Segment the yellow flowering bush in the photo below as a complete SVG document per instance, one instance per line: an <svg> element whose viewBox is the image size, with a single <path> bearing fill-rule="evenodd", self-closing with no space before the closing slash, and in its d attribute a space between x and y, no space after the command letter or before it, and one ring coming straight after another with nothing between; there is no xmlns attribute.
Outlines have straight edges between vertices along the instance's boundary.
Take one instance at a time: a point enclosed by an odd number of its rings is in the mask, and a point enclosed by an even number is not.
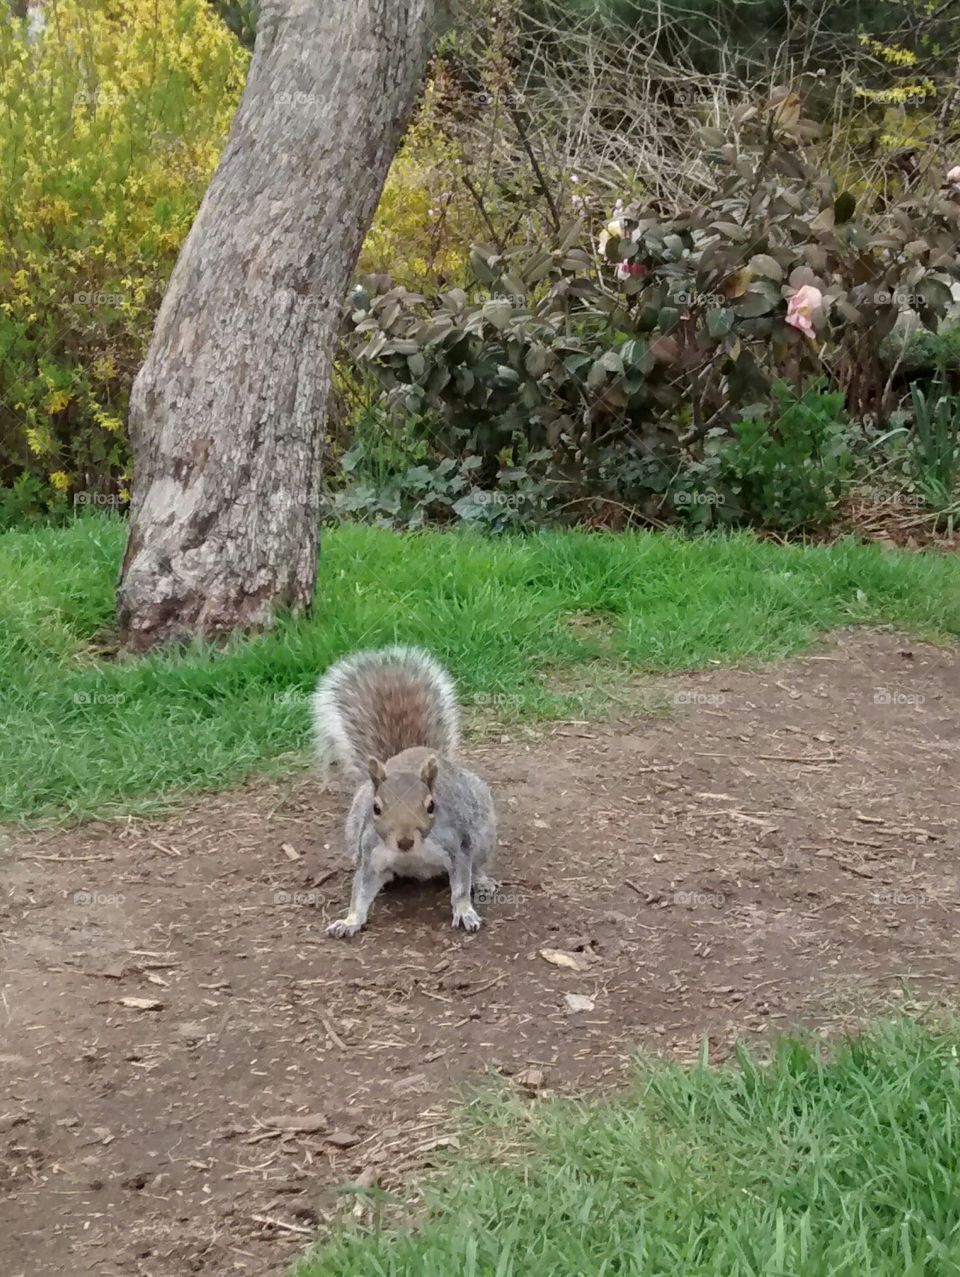
<svg viewBox="0 0 960 1277"><path fill-rule="evenodd" d="M417 291L461 284L468 276L468 245L485 235L481 215L462 183L464 160L460 144L442 127L444 85L431 78L420 107L391 166L372 226L365 240L358 267L360 273L390 273L395 283Z"/></svg>
<svg viewBox="0 0 960 1277"><path fill-rule="evenodd" d="M9 0L0 0L0 215L0 489L18 484L52 505L69 499L69 493L112 491L127 465L123 426L130 383L145 350L157 308L177 254L219 158L243 86L249 55L205 0L61 0L37 10L29 23L12 17Z"/></svg>

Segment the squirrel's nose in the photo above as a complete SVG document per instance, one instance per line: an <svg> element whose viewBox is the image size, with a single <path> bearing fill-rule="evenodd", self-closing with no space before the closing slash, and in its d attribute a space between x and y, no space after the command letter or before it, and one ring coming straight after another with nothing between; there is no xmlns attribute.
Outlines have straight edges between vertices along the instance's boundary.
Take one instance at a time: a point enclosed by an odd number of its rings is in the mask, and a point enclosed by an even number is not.
<svg viewBox="0 0 960 1277"><path fill-rule="evenodd" d="M414 839L410 837L402 837L397 839L397 845L400 851L405 852L411 850L414 844Z"/></svg>

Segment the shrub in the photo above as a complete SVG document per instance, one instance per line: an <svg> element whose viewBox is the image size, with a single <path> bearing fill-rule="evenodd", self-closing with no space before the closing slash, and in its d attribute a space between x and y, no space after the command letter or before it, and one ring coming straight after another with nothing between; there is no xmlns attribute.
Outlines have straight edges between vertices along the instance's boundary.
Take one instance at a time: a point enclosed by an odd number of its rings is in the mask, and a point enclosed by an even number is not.
<svg viewBox="0 0 960 1277"><path fill-rule="evenodd" d="M730 139L717 129L703 132L716 177L702 202L671 214L650 208L622 208L593 245L582 223L569 223L551 248L503 252L480 244L470 254L477 285L425 297L369 279L355 294L344 341L347 352L380 379L388 405L399 411L441 416L440 450L451 457L476 456L478 486L490 489L504 461L547 454L552 481L631 503L646 516L662 510L677 469L706 463L718 439L733 434L724 465L738 475L748 502L742 516L768 524L782 498L787 527L805 526L828 511L846 463L844 444L805 392L825 380L853 416L885 421L895 404L879 348L906 305L933 331L952 301L950 284L959 278L960 199L952 187L923 200L915 196L878 215L803 160L802 143L814 127L802 117L799 98L784 91L765 107L743 110L731 124ZM752 406L780 403L780 416L772 433ZM789 491L790 458L803 460L804 477ZM801 405L793 415L784 409L782 386L789 387ZM815 472L823 471L825 492L817 499L809 489Z"/></svg>
<svg viewBox="0 0 960 1277"><path fill-rule="evenodd" d="M934 387L929 397L916 384L911 389L914 423L912 441L912 459L918 490L931 508L944 510L957 507L958 487L960 483L960 398L941 387Z"/></svg>
<svg viewBox="0 0 960 1277"><path fill-rule="evenodd" d="M849 444L849 428L843 416L841 394L821 394L817 387L797 399L783 386L776 388L774 405L757 409L732 427L732 436L722 441L717 451L717 510L720 522L732 523L748 521L789 532L828 525L852 473L853 459Z"/></svg>
<svg viewBox="0 0 960 1277"><path fill-rule="evenodd" d="M0 0L0 95L5 119L0 148L0 196L5 232L0 243L0 487L28 480L54 505L68 494L113 492L128 466L123 424L129 385L141 360L168 276L216 163L242 88L248 55L208 4L189 0L60 0L48 22L29 27L11 16L10 0Z"/></svg>

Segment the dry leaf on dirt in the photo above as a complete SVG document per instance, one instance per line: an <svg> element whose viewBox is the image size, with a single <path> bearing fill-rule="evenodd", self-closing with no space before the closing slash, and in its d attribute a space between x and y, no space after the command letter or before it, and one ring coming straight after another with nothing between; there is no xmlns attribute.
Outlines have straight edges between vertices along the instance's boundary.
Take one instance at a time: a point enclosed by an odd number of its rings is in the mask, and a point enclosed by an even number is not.
<svg viewBox="0 0 960 1277"><path fill-rule="evenodd" d="M565 1002L570 1012L574 1013L594 1010L595 1004L593 999L585 995L566 993L564 997Z"/></svg>
<svg viewBox="0 0 960 1277"><path fill-rule="evenodd" d="M353 1133L342 1131L336 1131L325 1137L325 1142L339 1148L345 1149L351 1147L359 1142L360 1137Z"/></svg>
<svg viewBox="0 0 960 1277"><path fill-rule="evenodd" d="M581 957L564 951L553 949L540 949L540 955L544 960L553 965L579 972L584 972L588 970L589 964Z"/></svg>

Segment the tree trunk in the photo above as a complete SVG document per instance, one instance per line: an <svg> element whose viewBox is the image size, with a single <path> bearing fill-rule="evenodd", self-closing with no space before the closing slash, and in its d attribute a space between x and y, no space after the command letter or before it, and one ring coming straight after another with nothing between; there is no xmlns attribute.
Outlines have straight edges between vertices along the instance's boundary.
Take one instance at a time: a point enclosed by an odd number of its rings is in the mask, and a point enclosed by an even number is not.
<svg viewBox="0 0 960 1277"><path fill-rule="evenodd" d="M134 479L130 521L119 586L118 619L122 640L134 651L196 634L207 638L271 625L275 608L308 609L315 586L318 532L319 458L336 332L347 287L391 162L417 95L433 42L439 0L264 0L250 73L226 149L176 264L129 407Z"/></svg>

